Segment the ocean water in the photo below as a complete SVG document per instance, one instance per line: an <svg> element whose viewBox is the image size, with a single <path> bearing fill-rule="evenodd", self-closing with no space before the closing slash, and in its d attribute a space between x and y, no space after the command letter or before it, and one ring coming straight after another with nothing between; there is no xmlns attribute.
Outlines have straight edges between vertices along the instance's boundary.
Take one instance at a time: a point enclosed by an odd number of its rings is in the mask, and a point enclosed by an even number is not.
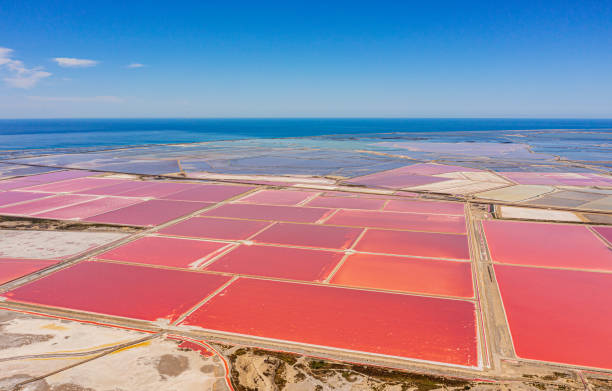
<svg viewBox="0 0 612 391"><path fill-rule="evenodd" d="M256 138L302 137L332 135L363 135L381 133L423 133L480 132L484 134L507 130L567 129L602 130L610 131L612 127L612 119L373 119L80 119L0 120L0 150L7 150L72 148L180 143Z"/></svg>

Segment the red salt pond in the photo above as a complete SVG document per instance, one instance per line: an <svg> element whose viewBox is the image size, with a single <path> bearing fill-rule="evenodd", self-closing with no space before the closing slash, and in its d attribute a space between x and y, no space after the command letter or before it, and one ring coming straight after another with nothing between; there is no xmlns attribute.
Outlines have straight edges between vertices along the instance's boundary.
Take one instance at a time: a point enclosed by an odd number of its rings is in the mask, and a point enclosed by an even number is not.
<svg viewBox="0 0 612 391"><path fill-rule="evenodd" d="M230 277L188 271L163 269L123 264L87 261L59 271L5 293L4 296L11 300L35 304L137 319L151 321L162 319L173 322L182 314L226 283Z"/></svg>
<svg viewBox="0 0 612 391"><path fill-rule="evenodd" d="M348 249L364 229L358 228L341 227L307 224L277 223L254 237L253 240L257 242L301 246L340 249Z"/></svg>
<svg viewBox="0 0 612 391"><path fill-rule="evenodd" d="M385 204L387 200L380 198L348 197L340 197L336 196L326 197L319 196L306 204L307 206L318 207L353 209L374 210L380 210Z"/></svg>
<svg viewBox="0 0 612 391"><path fill-rule="evenodd" d="M102 223L141 226L148 226L161 224L175 219L212 205L211 203L164 200L150 200L113 211L86 218L86 221Z"/></svg>
<svg viewBox="0 0 612 391"><path fill-rule="evenodd" d="M36 214L45 211L89 201L95 199L95 196L90 196L71 194L67 194L65 195L59 195L52 197L44 198L0 208L0 213L3 214L30 215Z"/></svg>
<svg viewBox="0 0 612 391"><path fill-rule="evenodd" d="M164 199L188 201L195 201L218 202L228 199L253 189L251 186L229 185L213 184L200 184L196 185L192 185L189 189L175 193L162 197Z"/></svg>
<svg viewBox="0 0 612 391"><path fill-rule="evenodd" d="M478 366L478 358L475 307L473 302L426 297L276 281L239 278L188 317L183 323L208 329L280 340L394 356L468 366Z"/></svg>
<svg viewBox="0 0 612 391"><path fill-rule="evenodd" d="M107 197L102 198L73 205L36 214L33 216L41 218L62 219L81 219L134 204L141 202L141 200L133 198Z"/></svg>
<svg viewBox="0 0 612 391"><path fill-rule="evenodd" d="M53 195L49 193L34 193L15 191L8 191L4 192L0 192L0 206L10 205L15 203L33 200Z"/></svg>
<svg viewBox="0 0 612 391"><path fill-rule="evenodd" d="M337 252L271 246L242 245L221 257L205 268L205 270L237 274L310 281L323 281L345 254Z"/></svg>
<svg viewBox="0 0 612 391"><path fill-rule="evenodd" d="M473 289L471 263L414 258L364 254L353 254L348 257L332 279L331 283L349 286L398 291L428 294L469 298L473 297Z"/></svg>
<svg viewBox="0 0 612 391"><path fill-rule="evenodd" d="M318 194L317 192L286 190L263 190L250 194L238 200L240 202L260 204L281 205L294 206Z"/></svg>
<svg viewBox="0 0 612 391"><path fill-rule="evenodd" d="M383 230L375 230L369 229L359 241L355 247L356 251L405 255L427 257L466 260L470 260L468 241L466 235L445 234L422 232L397 231Z"/></svg>
<svg viewBox="0 0 612 391"><path fill-rule="evenodd" d="M395 200L390 200L383 210L387 211L404 212L440 214L459 215L464 215L464 204L455 202L433 201L409 200L401 200L393 199Z"/></svg>
<svg viewBox="0 0 612 391"><path fill-rule="evenodd" d="M502 265L494 265L495 272L509 324L516 353L521 358L608 369L612 369L612 338L610 338L610 326L612 322L612 274L580 271L558 270Z"/></svg>
<svg viewBox="0 0 612 391"><path fill-rule="evenodd" d="M605 239L608 243L612 245L612 227L608 226L607 227L601 226L591 227L595 231Z"/></svg>
<svg viewBox="0 0 612 391"><path fill-rule="evenodd" d="M124 182L126 180L116 179L90 178L78 178L56 182L38 185L30 187L24 188L22 190L42 192L53 192L57 193L62 192L79 192L100 187L113 185Z"/></svg>
<svg viewBox="0 0 612 391"><path fill-rule="evenodd" d="M198 238L224 239L227 240L244 240L268 226L270 222L247 220L225 219L219 218L195 217L180 222L162 229L157 232L162 234Z"/></svg>
<svg viewBox="0 0 612 391"><path fill-rule="evenodd" d="M0 258L0 284L2 284L24 276L58 263L57 260L22 259L14 258Z"/></svg>
<svg viewBox="0 0 612 391"><path fill-rule="evenodd" d="M208 211L202 214L204 216L213 216L234 218L268 220L296 222L313 223L333 212L331 209L284 206L246 204L245 204L227 204Z"/></svg>
<svg viewBox="0 0 612 391"><path fill-rule="evenodd" d="M504 221L484 221L483 225L491 255L494 262L511 264L575 268L599 270L612 270L612 253L607 246L592 233L586 226Z"/></svg>
<svg viewBox="0 0 612 391"><path fill-rule="evenodd" d="M325 224L365 227L399 229L434 232L451 233L465 233L466 231L464 216L437 215L391 212L368 211L352 210L341 210L327 220Z"/></svg>
<svg viewBox="0 0 612 391"><path fill-rule="evenodd" d="M97 256L97 258L101 259L157 265L187 268L193 263L207 257L229 245L225 243L213 242L198 240L171 238L150 236L135 240L119 247L113 249Z"/></svg>

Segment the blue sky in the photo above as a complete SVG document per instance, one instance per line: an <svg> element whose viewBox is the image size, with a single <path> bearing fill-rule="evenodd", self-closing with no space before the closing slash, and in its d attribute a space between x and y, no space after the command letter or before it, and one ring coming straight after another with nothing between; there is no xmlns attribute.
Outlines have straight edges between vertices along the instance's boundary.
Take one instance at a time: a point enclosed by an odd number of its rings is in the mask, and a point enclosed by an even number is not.
<svg viewBox="0 0 612 391"><path fill-rule="evenodd" d="M466 1L216 1L170 2L142 1L0 1L0 100L0 118L87 117L587 117L612 118L612 1L512 1L508 2Z"/></svg>

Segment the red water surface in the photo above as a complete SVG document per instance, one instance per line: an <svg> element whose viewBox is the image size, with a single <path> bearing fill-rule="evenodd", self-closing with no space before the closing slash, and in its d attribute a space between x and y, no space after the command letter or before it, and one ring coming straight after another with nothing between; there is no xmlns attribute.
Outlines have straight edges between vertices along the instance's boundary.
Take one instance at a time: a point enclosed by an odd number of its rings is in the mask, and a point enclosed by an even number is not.
<svg viewBox="0 0 612 391"><path fill-rule="evenodd" d="M45 197L53 195L49 193L34 193L14 191L7 191L5 192L0 192L0 206L10 205L14 203L28 201Z"/></svg>
<svg viewBox="0 0 612 391"><path fill-rule="evenodd" d="M199 217L194 217L159 230L158 233L169 235L183 236L188 237L235 240L244 240L261 230L270 224L269 222L260 221Z"/></svg>
<svg viewBox="0 0 612 391"><path fill-rule="evenodd" d="M21 190L48 192L79 192L100 187L118 184L126 181L126 180L119 179L85 178L77 178L68 180L38 185L30 187L24 188Z"/></svg>
<svg viewBox="0 0 612 391"><path fill-rule="evenodd" d="M612 321L612 274L579 271L557 270L501 265L494 265L495 271L517 355L522 358L602 368L612 370L612 339L610 334Z"/></svg>
<svg viewBox="0 0 612 391"><path fill-rule="evenodd" d="M26 275L58 263L60 261L54 260L24 259L9 258L0 258L0 285Z"/></svg>
<svg viewBox="0 0 612 391"><path fill-rule="evenodd" d="M150 200L113 211L86 218L85 221L116 224L142 226L148 226L161 224L175 219L212 205L211 203L164 200Z"/></svg>
<svg viewBox="0 0 612 391"><path fill-rule="evenodd" d="M227 204L208 211L202 214L204 216L212 216L236 218L267 220L273 220L295 222L313 223L325 216L329 215L333 211L330 209L284 206L243 204Z"/></svg>
<svg viewBox="0 0 612 391"><path fill-rule="evenodd" d="M470 259L469 249L467 237L463 235L402 231L380 230L375 230L369 229L358 242L355 248L358 251L405 255L466 260Z"/></svg>
<svg viewBox="0 0 612 391"><path fill-rule="evenodd" d="M199 240L159 237L151 236L135 240L119 247L113 249L97 256L100 259L113 260L146 264L187 268L191 264L214 253L224 247L228 246L228 243L211 242Z"/></svg>
<svg viewBox="0 0 612 391"><path fill-rule="evenodd" d="M243 193L254 188L250 186L229 185L213 184L202 184L200 185L195 185L186 190L162 197L163 199L167 199L189 201L195 201L218 202L225 200Z"/></svg>
<svg viewBox="0 0 612 391"><path fill-rule="evenodd" d="M591 228L596 231L598 233L605 239L606 239L608 243L612 245L612 227L597 226Z"/></svg>
<svg viewBox="0 0 612 391"><path fill-rule="evenodd" d="M0 208L0 213L4 214L31 215L45 211L92 200L96 198L95 196L91 196L71 194L66 194L47 198L39 199L11 206L8 206Z"/></svg>
<svg viewBox="0 0 612 391"><path fill-rule="evenodd" d="M452 233L466 233L465 221L463 216L437 215L411 213L391 212L349 210L341 210L332 216L325 224L380 228L401 229L420 231Z"/></svg>
<svg viewBox="0 0 612 391"><path fill-rule="evenodd" d="M513 264L578 268L600 270L612 270L612 251L585 226L504 221L484 221L483 225L493 262Z"/></svg>
<svg viewBox="0 0 612 391"><path fill-rule="evenodd" d="M205 270L238 274L309 281L323 281L345 254L339 252L335 252L271 246L259 246L255 245L249 246L242 245L221 257L205 268Z"/></svg>
<svg viewBox="0 0 612 391"><path fill-rule="evenodd" d="M185 319L184 324L222 331L275 339L403 357L470 366L478 365L475 307L473 303L467 301L425 297L275 281L239 278L203 306Z"/></svg>
<svg viewBox="0 0 612 391"><path fill-rule="evenodd" d="M34 216L43 218L60 219L81 219L134 204L138 203L143 201L133 198L107 197L98 199L49 211L36 214Z"/></svg>
<svg viewBox="0 0 612 391"><path fill-rule="evenodd" d="M396 199L390 200L383 210L388 211L422 213L424 213L458 215L464 215L464 204L456 202L432 201L410 200L399 200Z"/></svg>
<svg viewBox="0 0 612 391"><path fill-rule="evenodd" d="M471 267L471 263L426 259L364 254L353 254L348 257L332 279L331 283L350 286L428 294L470 298L473 297L473 289Z"/></svg>
<svg viewBox="0 0 612 391"><path fill-rule="evenodd" d="M339 197L335 196L329 197L322 197L320 196L307 203L308 206L317 207L342 208L349 209L378 210L384 206L386 200L381 198L344 197Z"/></svg>
<svg viewBox="0 0 612 391"><path fill-rule="evenodd" d="M261 204L294 206L319 193L316 192L286 190L263 190L250 194L238 200L240 202Z"/></svg>
<svg viewBox="0 0 612 391"><path fill-rule="evenodd" d="M306 224L277 223L254 237L253 240L257 242L302 246L326 248L339 249L348 249L363 230L364 229L358 228L340 227Z"/></svg>
<svg viewBox="0 0 612 391"><path fill-rule="evenodd" d="M5 293L5 297L17 301L123 317L152 321L162 318L173 322L182 314L227 282L230 277L187 271L163 269L123 264L85 261L54 273Z"/></svg>

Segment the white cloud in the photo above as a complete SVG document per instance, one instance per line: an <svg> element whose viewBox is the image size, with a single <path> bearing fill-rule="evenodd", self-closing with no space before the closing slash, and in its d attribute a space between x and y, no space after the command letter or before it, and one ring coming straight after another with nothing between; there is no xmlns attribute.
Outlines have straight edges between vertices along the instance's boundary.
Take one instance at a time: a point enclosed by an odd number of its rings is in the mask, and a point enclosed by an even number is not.
<svg viewBox="0 0 612 391"><path fill-rule="evenodd" d="M12 56L13 50L8 48L0 47L0 70L6 71L9 75L3 78L4 82L11 87L18 88L28 89L33 87L41 80L52 75L50 72L43 71L41 67L29 68L25 67L22 61L13 59Z"/></svg>
<svg viewBox="0 0 612 391"><path fill-rule="evenodd" d="M132 63L126 66L128 68L140 68L145 67L145 65L140 63Z"/></svg>
<svg viewBox="0 0 612 391"><path fill-rule="evenodd" d="M96 65L100 62L94 60L86 59L71 58L63 57L57 57L53 59L59 66L64 67L91 67Z"/></svg>
<svg viewBox="0 0 612 391"><path fill-rule="evenodd" d="M115 96L104 96L82 97L65 97L43 96L28 96L28 99L35 101L48 102L73 102L71 103L80 102L91 102L114 103L121 103L125 100L123 98Z"/></svg>

